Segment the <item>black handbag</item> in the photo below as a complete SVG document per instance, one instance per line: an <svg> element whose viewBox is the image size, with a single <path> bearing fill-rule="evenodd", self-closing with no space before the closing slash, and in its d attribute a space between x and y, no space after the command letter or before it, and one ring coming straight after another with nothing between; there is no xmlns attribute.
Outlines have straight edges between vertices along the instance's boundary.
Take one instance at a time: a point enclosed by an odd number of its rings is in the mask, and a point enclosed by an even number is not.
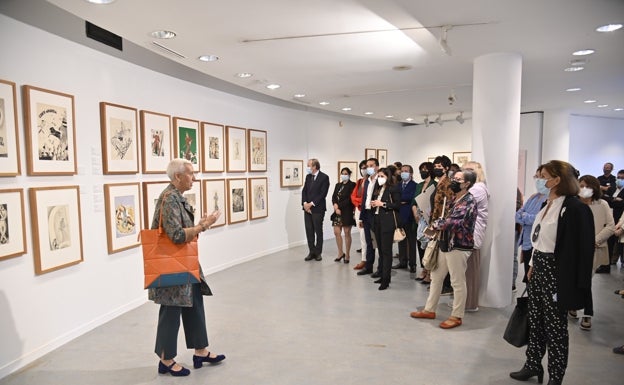
<svg viewBox="0 0 624 385"><path fill-rule="evenodd" d="M503 337L507 342L516 347L522 347L528 344L529 336L529 320L528 297L523 295L526 293L526 288L521 296L517 298L517 303L511 315L506 328L504 332Z"/></svg>

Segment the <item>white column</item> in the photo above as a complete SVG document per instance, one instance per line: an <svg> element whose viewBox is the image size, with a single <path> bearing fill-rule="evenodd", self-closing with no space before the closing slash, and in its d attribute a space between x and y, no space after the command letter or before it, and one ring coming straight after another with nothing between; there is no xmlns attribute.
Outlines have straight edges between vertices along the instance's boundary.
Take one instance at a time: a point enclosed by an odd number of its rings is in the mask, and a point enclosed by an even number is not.
<svg viewBox="0 0 624 385"><path fill-rule="evenodd" d="M570 136L569 123L569 111L565 110L548 110L544 112L544 118L542 154L542 164L552 160L561 160L568 161L569 157Z"/></svg>
<svg viewBox="0 0 624 385"><path fill-rule="evenodd" d="M517 185L520 115L522 58L517 53L496 53L477 57L474 62L473 87L473 137L472 158L484 165L490 197L488 208L488 222L485 240L481 250L481 281L479 305L489 307L505 307L511 303L512 295L512 270L514 239L515 208Z"/></svg>

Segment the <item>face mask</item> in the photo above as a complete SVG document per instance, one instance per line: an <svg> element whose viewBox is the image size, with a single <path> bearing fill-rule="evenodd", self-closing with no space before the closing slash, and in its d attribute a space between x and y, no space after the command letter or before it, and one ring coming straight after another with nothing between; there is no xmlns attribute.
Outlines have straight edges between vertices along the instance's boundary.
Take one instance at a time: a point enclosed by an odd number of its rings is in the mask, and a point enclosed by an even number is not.
<svg viewBox="0 0 624 385"><path fill-rule="evenodd" d="M350 176L348 175L341 175L341 181L343 181L344 182L349 180L350 178Z"/></svg>
<svg viewBox="0 0 624 385"><path fill-rule="evenodd" d="M438 168L434 169L433 174L435 177L439 177L438 178L443 176L444 174L444 170L442 169L436 169Z"/></svg>
<svg viewBox="0 0 624 385"><path fill-rule="evenodd" d="M368 167L366 170L367 175L372 176L375 172L374 168L372 167Z"/></svg>
<svg viewBox="0 0 624 385"><path fill-rule="evenodd" d="M362 177L366 176L367 174L367 169L360 169L360 173Z"/></svg>
<svg viewBox="0 0 624 385"><path fill-rule="evenodd" d="M408 172L401 172L401 178L403 181L407 181L410 180L410 173Z"/></svg>
<svg viewBox="0 0 624 385"><path fill-rule="evenodd" d="M450 189L455 193L457 193L461 191L461 183L460 183L456 181L452 181L449 186Z"/></svg>
<svg viewBox="0 0 624 385"><path fill-rule="evenodd" d="M420 171L420 175L423 180L429 177L429 172L427 171Z"/></svg>
<svg viewBox="0 0 624 385"><path fill-rule="evenodd" d="M539 193L545 195L549 195L550 193L550 188L546 187L546 184L547 180L542 178L536 178L535 181L536 188Z"/></svg>
<svg viewBox="0 0 624 385"><path fill-rule="evenodd" d="M621 189L623 189L624 187L624 179L616 179L616 186Z"/></svg>
<svg viewBox="0 0 624 385"><path fill-rule="evenodd" d="M586 187L581 187L578 195L582 198L589 198L593 196L593 189Z"/></svg>
<svg viewBox="0 0 624 385"><path fill-rule="evenodd" d="M377 180L377 184L378 182L379 186L383 186L386 182L386 178L384 177L378 177Z"/></svg>
<svg viewBox="0 0 624 385"><path fill-rule="evenodd" d="M312 172L312 168L310 167L306 167L306 174L311 174Z"/></svg>

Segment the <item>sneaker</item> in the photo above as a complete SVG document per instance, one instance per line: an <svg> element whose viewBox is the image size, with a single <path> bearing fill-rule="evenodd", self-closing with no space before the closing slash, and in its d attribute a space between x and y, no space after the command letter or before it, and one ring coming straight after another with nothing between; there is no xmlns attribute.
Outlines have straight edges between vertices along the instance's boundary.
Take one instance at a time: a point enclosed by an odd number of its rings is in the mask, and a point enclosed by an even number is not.
<svg viewBox="0 0 624 385"><path fill-rule="evenodd" d="M452 287L443 287L441 294L442 296L451 295L453 294L453 290Z"/></svg>
<svg viewBox="0 0 624 385"><path fill-rule="evenodd" d="M573 318L574 319L578 319L577 311L575 310L569 310L568 313L569 317Z"/></svg>
<svg viewBox="0 0 624 385"><path fill-rule="evenodd" d="M580 323L580 328L587 331L591 330L591 317L583 316Z"/></svg>

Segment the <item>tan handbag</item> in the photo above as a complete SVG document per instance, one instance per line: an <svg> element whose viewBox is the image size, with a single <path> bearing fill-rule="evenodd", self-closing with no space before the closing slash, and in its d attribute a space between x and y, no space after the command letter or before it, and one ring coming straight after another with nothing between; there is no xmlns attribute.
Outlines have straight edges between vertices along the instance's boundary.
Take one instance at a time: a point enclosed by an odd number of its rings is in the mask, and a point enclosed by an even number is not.
<svg viewBox="0 0 624 385"><path fill-rule="evenodd" d="M432 271L437 268L439 251L439 242L438 244L439 231L428 243L423 256L422 261L423 265L426 270Z"/></svg>
<svg viewBox="0 0 624 385"><path fill-rule="evenodd" d="M406 234L403 228L398 227L397 219L396 218L396 214L394 210L393 211L392 209L395 226L395 228L393 236L393 242L397 243L402 241L406 238ZM390 200L392 204L392 198L390 194Z"/></svg>

